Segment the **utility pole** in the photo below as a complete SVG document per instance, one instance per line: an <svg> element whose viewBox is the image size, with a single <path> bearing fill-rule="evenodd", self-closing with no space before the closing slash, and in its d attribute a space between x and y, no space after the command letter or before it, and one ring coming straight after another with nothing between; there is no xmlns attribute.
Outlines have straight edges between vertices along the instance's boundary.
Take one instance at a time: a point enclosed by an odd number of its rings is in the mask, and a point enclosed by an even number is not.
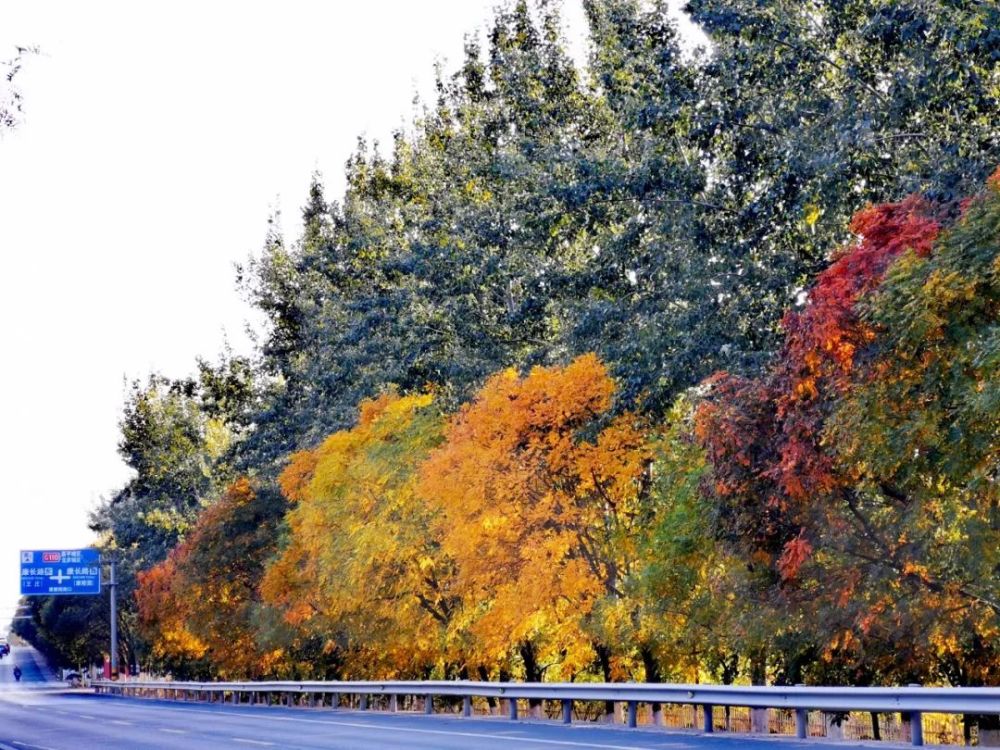
<svg viewBox="0 0 1000 750"><path fill-rule="evenodd" d="M112 679L116 678L118 671L118 647L116 585L116 561L113 556L110 561L110 576L109 580L110 608L110 636L111 640L110 649L110 659Z"/></svg>

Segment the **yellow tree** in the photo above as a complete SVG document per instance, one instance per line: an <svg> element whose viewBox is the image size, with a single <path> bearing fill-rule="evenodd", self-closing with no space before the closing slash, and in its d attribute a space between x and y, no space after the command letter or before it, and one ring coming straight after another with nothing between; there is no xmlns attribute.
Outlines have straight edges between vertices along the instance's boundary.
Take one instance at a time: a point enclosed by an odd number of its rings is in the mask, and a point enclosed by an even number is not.
<svg viewBox="0 0 1000 750"><path fill-rule="evenodd" d="M338 653L345 676L369 677L423 674L436 665L446 670L451 660L443 637L455 605L449 584L451 568L434 535L433 511L415 494L415 470L441 437L442 420L430 394L403 396L390 394L362 404L356 427L330 435L318 448L295 454L280 478L281 487L293 506L287 515L288 539L285 548L269 568L262 584L262 596L282 612L287 622L307 633L319 634L327 639L326 650Z"/></svg>
<svg viewBox="0 0 1000 750"><path fill-rule="evenodd" d="M644 502L648 492L651 445L644 428L632 414L612 419L609 414L615 385L595 355L584 355L565 367L536 368L522 378L513 369L497 373L449 423L444 440L422 467L419 491L438 511L436 517L442 552L455 562L454 589L464 607L452 624L455 639L466 644L469 662L483 671L504 667L513 651L527 680L541 680L546 673L565 678L590 667L597 657L610 679L613 668L609 643L601 638L604 615L621 616L618 606L607 602L628 599L638 562L637 539L647 514Z"/></svg>

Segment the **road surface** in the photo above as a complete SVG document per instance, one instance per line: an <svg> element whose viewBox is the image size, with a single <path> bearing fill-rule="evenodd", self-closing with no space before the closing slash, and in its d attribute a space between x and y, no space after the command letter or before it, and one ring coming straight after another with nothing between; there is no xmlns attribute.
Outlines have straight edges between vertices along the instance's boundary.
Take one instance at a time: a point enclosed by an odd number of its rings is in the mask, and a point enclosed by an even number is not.
<svg viewBox="0 0 1000 750"><path fill-rule="evenodd" d="M0 658L0 691L8 691L16 689L47 689L63 685L53 682L54 678L41 655L34 648L28 647L11 646L11 655ZM19 666L22 671L21 683L16 682L13 672L15 666Z"/></svg>
<svg viewBox="0 0 1000 750"><path fill-rule="evenodd" d="M0 691L0 750L205 750L221 748L274 748L278 750L347 750L415 748L419 750L517 750L736 750L741 747L750 750L800 750L817 745L790 739L754 739L737 736L705 736L654 729L633 730L587 725L562 726L553 722L511 721L501 718L465 719L455 717L396 714L310 708L216 705L100 696L81 691L56 692L39 683L25 683ZM859 747L844 742L838 748Z"/></svg>

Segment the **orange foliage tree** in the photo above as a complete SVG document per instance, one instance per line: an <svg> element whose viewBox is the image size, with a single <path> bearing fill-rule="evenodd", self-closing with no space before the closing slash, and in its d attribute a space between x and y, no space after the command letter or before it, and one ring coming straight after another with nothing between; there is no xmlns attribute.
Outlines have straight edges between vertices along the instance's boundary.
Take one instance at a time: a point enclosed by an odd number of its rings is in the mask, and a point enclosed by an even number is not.
<svg viewBox="0 0 1000 750"><path fill-rule="evenodd" d="M435 521L442 552L454 562L453 589L463 606L451 625L453 641L462 644L467 662L483 674L506 669L513 651L524 679L540 681L545 673L566 678L590 667L598 657L610 672L611 652L619 646L600 637L609 625L602 617L631 619L635 613L606 603L628 601L635 592L639 536L645 519L652 448L642 424L632 415L609 418L615 385L595 355L584 355L565 367L536 368L523 378L511 369L494 375L448 424L444 443L432 453L421 469L419 492L436 511Z"/></svg>
<svg viewBox="0 0 1000 750"><path fill-rule="evenodd" d="M193 530L165 561L140 574L136 595L141 628L152 645L152 657L163 667L177 674L215 674L222 677L258 677L280 671L285 649L263 649L258 632L256 614L259 604L257 591L265 561L275 548L275 525L284 512L284 502L274 491L257 487L244 477L231 484L222 496L202 511Z"/></svg>

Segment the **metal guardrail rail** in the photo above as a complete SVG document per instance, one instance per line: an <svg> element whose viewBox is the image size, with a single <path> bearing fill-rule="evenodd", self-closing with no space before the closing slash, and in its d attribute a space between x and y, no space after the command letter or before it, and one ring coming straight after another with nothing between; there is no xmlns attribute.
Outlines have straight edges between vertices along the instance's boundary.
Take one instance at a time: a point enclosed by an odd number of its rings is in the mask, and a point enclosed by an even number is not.
<svg viewBox="0 0 1000 750"><path fill-rule="evenodd" d="M636 727L638 704L689 704L703 707L705 733L713 732L713 707L732 706L795 710L797 737L806 738L808 711L838 712L859 711L906 714L910 717L912 745L923 745L922 713L1000 714L1000 688L854 687L811 687L737 686L625 683L533 683L458 681L301 681L239 682L121 681L98 680L91 683L98 693L126 696L160 695L191 700L226 701L255 704L262 696L302 694L311 696L310 703L314 704L316 695L359 695L359 708L365 710L370 696L413 696L425 698L425 713L433 713L433 697L463 698L463 715L471 716L471 698L476 697L507 700L510 719L518 719L517 699L561 701L563 723L572 723L572 701L621 702L627 705L627 726Z"/></svg>

